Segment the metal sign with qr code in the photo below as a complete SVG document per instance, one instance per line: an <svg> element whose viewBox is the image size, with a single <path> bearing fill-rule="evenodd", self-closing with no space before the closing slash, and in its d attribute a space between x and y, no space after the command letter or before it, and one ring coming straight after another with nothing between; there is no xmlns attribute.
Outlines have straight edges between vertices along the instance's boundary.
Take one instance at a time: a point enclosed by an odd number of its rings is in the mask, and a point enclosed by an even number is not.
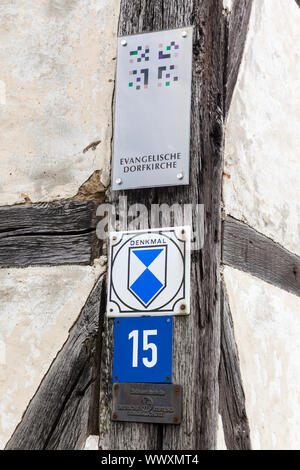
<svg viewBox="0 0 300 470"><path fill-rule="evenodd" d="M184 185L189 183L189 160L192 54L192 27L128 36L118 38L115 115L113 147L113 177L112 186L113 190L147 187Z"/></svg>

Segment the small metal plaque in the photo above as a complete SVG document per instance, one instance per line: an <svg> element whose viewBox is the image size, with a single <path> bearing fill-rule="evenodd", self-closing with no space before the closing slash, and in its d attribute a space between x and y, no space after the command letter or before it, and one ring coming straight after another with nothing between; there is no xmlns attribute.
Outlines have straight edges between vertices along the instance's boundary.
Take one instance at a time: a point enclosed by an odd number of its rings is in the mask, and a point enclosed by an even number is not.
<svg viewBox="0 0 300 470"><path fill-rule="evenodd" d="M107 317L128 317L170 315L185 315L190 313L190 244L191 232L189 226L110 233L110 250L108 288Z"/></svg>
<svg viewBox="0 0 300 470"><path fill-rule="evenodd" d="M117 421L149 422L153 423L178 424L181 422L182 386L173 384L125 383L113 384L113 401L112 420Z"/></svg>
<svg viewBox="0 0 300 470"><path fill-rule="evenodd" d="M113 147L113 173L112 190L147 187L184 185L189 183L189 160L192 54L192 27L128 36L118 38L115 115Z"/></svg>

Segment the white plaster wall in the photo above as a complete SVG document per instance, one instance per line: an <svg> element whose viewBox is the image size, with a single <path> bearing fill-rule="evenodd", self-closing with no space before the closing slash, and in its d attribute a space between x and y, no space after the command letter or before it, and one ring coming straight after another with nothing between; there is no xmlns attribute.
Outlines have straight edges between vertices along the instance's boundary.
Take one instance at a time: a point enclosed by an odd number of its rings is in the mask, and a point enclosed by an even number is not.
<svg viewBox="0 0 300 470"><path fill-rule="evenodd" d="M95 435L89 435L87 439L84 446L83 450L98 450L98 446L99 436Z"/></svg>
<svg viewBox="0 0 300 470"><path fill-rule="evenodd" d="M0 3L0 205L8 205L28 201L45 201L75 196L81 184L89 178L94 170L104 168L103 183L108 184L111 131L111 106L115 66L117 25L120 0L8 0ZM89 144L98 140L102 141L95 150L83 151Z"/></svg>
<svg viewBox="0 0 300 470"><path fill-rule="evenodd" d="M290 250L300 255L300 89L300 9L294 0L253 0L253 4L248 35L238 79L229 113L225 137L225 172L223 192L226 212L250 225L270 237ZM226 0L225 5L232 3Z"/></svg>
<svg viewBox="0 0 300 470"><path fill-rule="evenodd" d="M97 259L93 266L30 267L23 269L0 269L0 297L1 301L0 312L0 448L3 448L19 422L30 400L34 395L41 381L53 360L67 339L69 330L77 318L91 290L104 268Z"/></svg>
<svg viewBox="0 0 300 470"><path fill-rule="evenodd" d="M299 368L300 346L300 298L286 292L247 274L225 266L224 276L234 324L235 336L238 348L242 375L246 399L246 408L250 426L251 441L254 449L300 449L300 377Z"/></svg>
<svg viewBox="0 0 300 470"><path fill-rule="evenodd" d="M223 0L223 7L229 11L233 10L232 9L233 4L233 0Z"/></svg>
<svg viewBox="0 0 300 470"><path fill-rule="evenodd" d="M217 439L217 450L227 450L227 447L225 441L224 430L221 416L219 414L218 416L218 420Z"/></svg>

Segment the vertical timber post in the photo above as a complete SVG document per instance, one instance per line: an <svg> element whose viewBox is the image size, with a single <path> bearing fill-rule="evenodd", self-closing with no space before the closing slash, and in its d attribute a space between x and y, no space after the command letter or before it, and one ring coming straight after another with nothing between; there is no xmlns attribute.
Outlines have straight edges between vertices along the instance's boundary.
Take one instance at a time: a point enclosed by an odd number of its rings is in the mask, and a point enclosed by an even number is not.
<svg viewBox="0 0 300 470"><path fill-rule="evenodd" d="M214 449L216 445L218 406L218 375L220 348L220 278L221 198L223 131L223 91L224 37L223 6L221 0L122 0L119 25L119 36L194 25L190 165L190 182L188 186L146 189L112 192L111 200L117 207L119 197L126 195L128 205L140 203L146 206L150 214L151 204L183 204L204 204L204 241L202 249L192 252L191 281L191 314L186 317L174 317L173 364L173 382L183 385L183 417L181 425L160 425L154 424L114 422L110 420L112 401L112 376L113 320L105 320L102 349L100 408L100 449L138 449L161 450ZM152 223L149 216L149 228Z"/></svg>

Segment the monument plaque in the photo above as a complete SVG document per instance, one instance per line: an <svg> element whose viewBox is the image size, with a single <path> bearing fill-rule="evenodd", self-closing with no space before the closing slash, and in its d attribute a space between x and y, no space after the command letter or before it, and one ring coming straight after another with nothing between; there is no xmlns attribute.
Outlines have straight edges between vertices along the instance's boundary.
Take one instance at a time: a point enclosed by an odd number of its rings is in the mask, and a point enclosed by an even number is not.
<svg viewBox="0 0 300 470"><path fill-rule="evenodd" d="M117 421L147 422L169 424L179 424L181 420L182 386L174 384L130 383L115 383L113 386L113 403L112 420Z"/></svg>
<svg viewBox="0 0 300 470"><path fill-rule="evenodd" d="M147 187L184 185L189 183L189 157L192 57L192 27L120 37L118 41L115 112L113 149L113 171L112 190Z"/></svg>
<svg viewBox="0 0 300 470"><path fill-rule="evenodd" d="M167 228L110 233L110 256L109 263L107 317L129 317L169 315L185 315L190 313L190 245L191 231L189 226Z"/></svg>

